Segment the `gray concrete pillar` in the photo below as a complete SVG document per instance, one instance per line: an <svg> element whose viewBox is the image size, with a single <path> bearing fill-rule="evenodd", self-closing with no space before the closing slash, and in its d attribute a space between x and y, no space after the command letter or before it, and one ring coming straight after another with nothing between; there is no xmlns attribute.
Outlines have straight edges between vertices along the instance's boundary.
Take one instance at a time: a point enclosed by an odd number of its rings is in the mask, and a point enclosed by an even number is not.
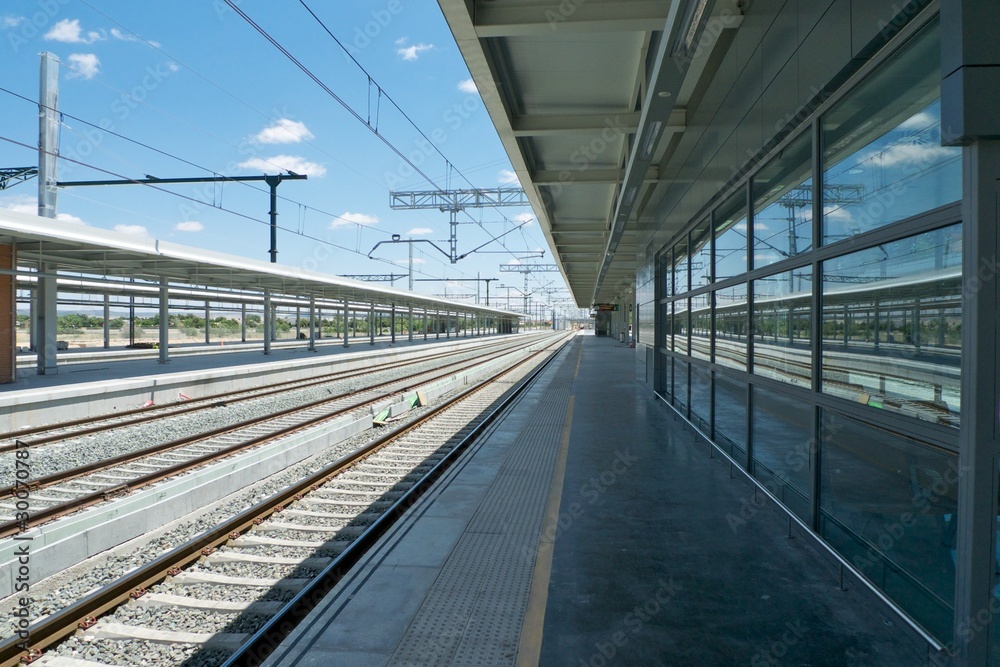
<svg viewBox="0 0 1000 667"><path fill-rule="evenodd" d="M169 297L168 282L166 277L161 277L159 283L159 322L158 361L161 365L169 363Z"/></svg>
<svg viewBox="0 0 1000 667"><path fill-rule="evenodd" d="M413 341L413 309L412 305L408 305L408 341L411 342Z"/></svg>
<svg viewBox="0 0 1000 667"><path fill-rule="evenodd" d="M316 352L316 316L315 297L310 294L309 317L309 337L308 350L312 352Z"/></svg>
<svg viewBox="0 0 1000 667"><path fill-rule="evenodd" d="M269 289L264 289L263 321L264 341L264 354L269 355L271 351L271 334L273 323L273 313L271 303L271 294Z"/></svg>
<svg viewBox="0 0 1000 667"><path fill-rule="evenodd" d="M246 342L246 334L247 330L246 325L246 303L241 303L241 342Z"/></svg>
<svg viewBox="0 0 1000 667"><path fill-rule="evenodd" d="M210 344L210 319L211 315L210 310L210 305L207 300L205 303L204 315L205 325L205 343L206 345Z"/></svg>
<svg viewBox="0 0 1000 667"><path fill-rule="evenodd" d="M110 346L110 295L106 293L103 298L103 348L107 350Z"/></svg>
<svg viewBox="0 0 1000 667"><path fill-rule="evenodd" d="M345 348L349 346L348 323L349 323L349 305L347 300L345 298L344 302L343 317L343 345Z"/></svg>
<svg viewBox="0 0 1000 667"><path fill-rule="evenodd" d="M38 335L36 339L37 373L41 375L52 375L57 374L57 298L58 292L56 278L39 276L36 290L38 295L37 305ZM39 272L53 276L57 272L57 266L53 264L42 264Z"/></svg>
<svg viewBox="0 0 1000 667"><path fill-rule="evenodd" d="M375 306L373 302L370 305L368 323L369 335L370 341L370 345L374 345L375 341Z"/></svg>

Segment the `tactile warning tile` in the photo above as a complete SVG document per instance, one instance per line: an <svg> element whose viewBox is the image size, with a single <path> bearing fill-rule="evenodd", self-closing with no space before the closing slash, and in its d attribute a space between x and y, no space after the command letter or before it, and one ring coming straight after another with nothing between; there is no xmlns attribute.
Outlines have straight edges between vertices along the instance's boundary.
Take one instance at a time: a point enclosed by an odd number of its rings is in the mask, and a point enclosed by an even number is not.
<svg viewBox="0 0 1000 667"><path fill-rule="evenodd" d="M500 471L388 663L398 667L430 667L439 665L483 666L496 667L514 664L544 515L573 380L574 364L564 362L536 404L529 419L525 422Z"/></svg>

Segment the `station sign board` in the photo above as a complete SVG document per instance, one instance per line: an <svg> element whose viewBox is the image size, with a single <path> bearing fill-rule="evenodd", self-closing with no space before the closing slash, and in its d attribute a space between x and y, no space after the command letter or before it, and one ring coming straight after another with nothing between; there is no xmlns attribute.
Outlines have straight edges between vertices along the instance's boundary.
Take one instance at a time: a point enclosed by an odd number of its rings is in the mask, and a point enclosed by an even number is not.
<svg viewBox="0 0 1000 667"><path fill-rule="evenodd" d="M618 312L619 308L618 304L595 304L594 309L597 311L613 311Z"/></svg>

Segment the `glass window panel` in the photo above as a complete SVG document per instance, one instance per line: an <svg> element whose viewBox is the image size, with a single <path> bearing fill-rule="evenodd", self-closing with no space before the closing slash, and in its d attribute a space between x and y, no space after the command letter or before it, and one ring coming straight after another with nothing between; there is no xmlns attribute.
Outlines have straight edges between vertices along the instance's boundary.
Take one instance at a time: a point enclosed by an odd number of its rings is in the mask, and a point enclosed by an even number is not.
<svg viewBox="0 0 1000 667"><path fill-rule="evenodd" d="M746 436L747 384L716 372L714 378L714 428L713 437L715 442L726 451L738 462L745 466Z"/></svg>
<svg viewBox="0 0 1000 667"><path fill-rule="evenodd" d="M674 329L675 333L674 338L674 350L679 353L684 354L688 354L689 316L689 299L681 299L674 302Z"/></svg>
<svg viewBox="0 0 1000 667"><path fill-rule="evenodd" d="M754 203L753 236L753 253L752 260L754 268L761 268L778 261L812 250L812 194L811 161L812 149L810 136L805 134L793 141L755 175L753 183Z"/></svg>
<svg viewBox="0 0 1000 667"><path fill-rule="evenodd" d="M899 435L826 410L821 417L821 534L871 580L938 638L950 637L955 572L954 567L958 473L956 456Z"/></svg>
<svg viewBox="0 0 1000 667"><path fill-rule="evenodd" d="M663 345L666 350L671 351L673 348L674 330L673 311L673 302L661 304L662 312L662 319L664 335Z"/></svg>
<svg viewBox="0 0 1000 667"><path fill-rule="evenodd" d="M662 298L667 298L673 296L674 292L674 285L672 267L673 267L671 250L666 250L661 257L661 277L663 288Z"/></svg>
<svg viewBox="0 0 1000 667"><path fill-rule="evenodd" d="M936 20L916 35L898 52L825 115L822 121L824 153L823 224L824 243L829 243L880 227L957 200L961 198L961 148L942 146L940 142L940 59L939 32Z"/></svg>
<svg viewBox="0 0 1000 667"><path fill-rule="evenodd" d="M690 418L693 423L705 432L709 432L711 413L711 371L707 365L691 363L690 368Z"/></svg>
<svg viewBox="0 0 1000 667"><path fill-rule="evenodd" d="M747 229L746 198L745 191L739 191L717 209L714 215L715 241L714 255L715 259L715 280L720 281L741 275L747 271L747 252L748 246Z"/></svg>
<svg viewBox="0 0 1000 667"><path fill-rule="evenodd" d="M674 366L673 383L674 381L673 394L674 404L682 414L686 414L688 402L688 391L689 387L688 380L688 362L675 357L674 362Z"/></svg>
<svg viewBox="0 0 1000 667"><path fill-rule="evenodd" d="M748 311L746 283L741 283L715 292L715 362L721 365L746 370L747 364L747 323Z"/></svg>
<svg viewBox="0 0 1000 667"><path fill-rule="evenodd" d="M753 391L752 436L752 474L777 498L804 521L810 522L810 480L811 450L815 441L811 432L811 406L799 398L774 390L754 386Z"/></svg>
<svg viewBox="0 0 1000 667"><path fill-rule="evenodd" d="M962 232L959 224L836 258L823 263L823 358L822 391L873 406L957 427L959 423L960 397L962 264Z"/></svg>
<svg viewBox="0 0 1000 667"><path fill-rule="evenodd" d="M686 240L677 244L674 248L673 254L674 260L674 288L676 294L682 294L689 291L689 266L690 264L687 252L687 243Z"/></svg>
<svg viewBox="0 0 1000 667"><path fill-rule="evenodd" d="M810 323L811 319L812 273L811 266L769 276L753 281L754 301L752 330L754 337L754 346L752 366L754 373L811 389L812 368Z"/></svg>
<svg viewBox="0 0 1000 667"><path fill-rule="evenodd" d="M711 227L707 218L693 230L690 237L691 255L691 289L696 289L709 285L711 281Z"/></svg>
<svg viewBox="0 0 1000 667"><path fill-rule="evenodd" d="M691 298L691 357L707 360L711 360L711 299L710 294L706 293Z"/></svg>
<svg viewBox="0 0 1000 667"><path fill-rule="evenodd" d="M673 357L668 355L663 355L663 387L664 397L669 400L672 396L673 392Z"/></svg>

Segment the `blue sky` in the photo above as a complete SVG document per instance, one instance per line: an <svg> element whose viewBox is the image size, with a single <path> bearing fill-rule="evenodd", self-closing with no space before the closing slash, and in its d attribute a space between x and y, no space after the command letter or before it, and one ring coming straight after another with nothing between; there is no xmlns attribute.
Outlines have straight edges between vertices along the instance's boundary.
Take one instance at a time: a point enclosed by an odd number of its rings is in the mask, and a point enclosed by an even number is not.
<svg viewBox="0 0 1000 667"><path fill-rule="evenodd" d="M236 3L366 122L357 119L266 40L222 0L179 0L169 3L116 0L5 0L0 9L0 87L35 101L38 96L39 52L50 51L60 58L61 154L107 171L133 178L258 174L283 168L310 175L308 181L283 182L278 193L294 201L279 201L279 262L337 274L406 273L407 245L382 245L375 254L386 262L366 259L373 246L393 234L431 240L447 251L448 217L437 211L392 211L388 191L435 189L367 128L369 121L441 188L490 187L512 184L511 167L436 2L432 0L306 1L319 17L381 87L437 146L447 159L428 149L420 135L386 99L297 0L243 0ZM225 184L164 187L205 203L196 203L141 186L65 188L59 192L59 213L66 220L266 260L269 240L267 226L268 198L264 184ZM521 274L499 272L499 264L553 260L529 208L471 211L457 233L461 254L514 227L516 219L530 224L505 236L507 253L476 254L453 265L427 243L414 244L418 278L496 277L508 285L524 286ZM34 105L0 90L0 136L33 146L37 143L37 111ZM37 185L33 180L0 193L0 207L34 211ZM0 150L4 167L35 165L36 152L3 140ZM60 161L61 181L114 178L86 166ZM475 284L416 283L422 293L474 293ZM562 286L559 273L533 274L530 289L540 283ZM527 258L529 252L546 249L545 258ZM115 136L112 132L147 145L149 149ZM505 251L496 242L482 250ZM249 220L221 209L228 209L262 222Z"/></svg>

